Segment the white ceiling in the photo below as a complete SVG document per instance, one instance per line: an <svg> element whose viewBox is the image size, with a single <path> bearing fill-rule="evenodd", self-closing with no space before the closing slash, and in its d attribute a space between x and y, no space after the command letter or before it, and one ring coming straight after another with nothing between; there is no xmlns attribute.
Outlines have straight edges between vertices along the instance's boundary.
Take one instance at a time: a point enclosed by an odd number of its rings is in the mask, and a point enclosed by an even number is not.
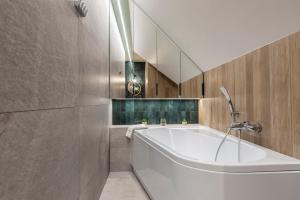
<svg viewBox="0 0 300 200"><path fill-rule="evenodd" d="M177 44L205 71L211 69L234 59L240 56L295 32L300 30L300 0L134 0Z"/></svg>

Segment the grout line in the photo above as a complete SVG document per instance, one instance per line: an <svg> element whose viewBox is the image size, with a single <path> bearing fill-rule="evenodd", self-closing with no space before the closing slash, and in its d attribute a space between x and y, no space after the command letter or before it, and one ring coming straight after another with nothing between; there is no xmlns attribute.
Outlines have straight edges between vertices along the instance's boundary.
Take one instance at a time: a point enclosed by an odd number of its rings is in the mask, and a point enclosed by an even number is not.
<svg viewBox="0 0 300 200"><path fill-rule="evenodd" d="M105 105L109 105L109 101L108 103L97 104L93 105L78 105L72 106L60 107L44 108L36 109L20 110L12 111L0 112L0 116L2 114L7 114L20 113L29 112L44 111L59 110L75 108L76 108L93 107Z"/></svg>
<svg viewBox="0 0 300 200"><path fill-rule="evenodd" d="M60 107L54 108L56 107L52 108L46 108L36 109L20 110L12 111L0 112L0 114L9 114L18 113L31 112L40 111L55 110L59 110L71 108L75 108L77 106L72 106L74 107Z"/></svg>

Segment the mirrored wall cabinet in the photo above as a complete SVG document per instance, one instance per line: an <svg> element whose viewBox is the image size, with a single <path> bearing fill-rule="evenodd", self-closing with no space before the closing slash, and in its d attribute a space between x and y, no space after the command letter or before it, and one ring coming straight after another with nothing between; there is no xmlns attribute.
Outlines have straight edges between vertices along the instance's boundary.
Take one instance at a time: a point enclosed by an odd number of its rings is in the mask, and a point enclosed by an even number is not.
<svg viewBox="0 0 300 200"><path fill-rule="evenodd" d="M130 0L111 0L110 25L110 78L111 82L110 93L112 99L123 98L202 98L203 72L183 50L179 48L167 34L157 25L153 21L140 7Z"/></svg>

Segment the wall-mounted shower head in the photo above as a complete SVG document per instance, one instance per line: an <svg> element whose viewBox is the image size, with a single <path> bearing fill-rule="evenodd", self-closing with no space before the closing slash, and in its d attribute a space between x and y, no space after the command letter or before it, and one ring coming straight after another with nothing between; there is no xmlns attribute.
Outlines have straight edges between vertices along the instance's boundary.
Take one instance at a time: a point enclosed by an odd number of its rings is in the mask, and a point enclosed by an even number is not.
<svg viewBox="0 0 300 200"><path fill-rule="evenodd" d="M75 2L74 0L74 5L77 11L80 15L82 17L86 17L88 10L86 3L85 4L84 0L76 0Z"/></svg>
<svg viewBox="0 0 300 200"><path fill-rule="evenodd" d="M228 103L228 105L231 115L233 115L234 111L234 109L230 96L228 92L224 86L222 86L219 88L221 92L225 97Z"/></svg>

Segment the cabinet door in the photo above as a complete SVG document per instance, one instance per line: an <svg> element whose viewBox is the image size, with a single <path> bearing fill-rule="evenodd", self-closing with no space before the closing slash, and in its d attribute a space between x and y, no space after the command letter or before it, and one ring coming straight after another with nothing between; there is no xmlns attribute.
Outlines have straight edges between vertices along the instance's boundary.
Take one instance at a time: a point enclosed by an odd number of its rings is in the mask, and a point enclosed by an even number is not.
<svg viewBox="0 0 300 200"><path fill-rule="evenodd" d="M177 98L179 95L179 90L178 92L180 81L180 49L178 49L168 37L163 33L159 31L157 31L157 62L158 60L157 68L159 72L158 75L158 97L161 98Z"/></svg>
<svg viewBox="0 0 300 200"><path fill-rule="evenodd" d="M155 66L156 66L157 61L156 60L156 27L152 22L138 7L134 6L134 52L144 59L147 62Z"/></svg>
<svg viewBox="0 0 300 200"><path fill-rule="evenodd" d="M159 31L157 33L157 52L158 62L157 69L176 84L179 85L180 81L180 49L177 48L168 38L165 34Z"/></svg>

